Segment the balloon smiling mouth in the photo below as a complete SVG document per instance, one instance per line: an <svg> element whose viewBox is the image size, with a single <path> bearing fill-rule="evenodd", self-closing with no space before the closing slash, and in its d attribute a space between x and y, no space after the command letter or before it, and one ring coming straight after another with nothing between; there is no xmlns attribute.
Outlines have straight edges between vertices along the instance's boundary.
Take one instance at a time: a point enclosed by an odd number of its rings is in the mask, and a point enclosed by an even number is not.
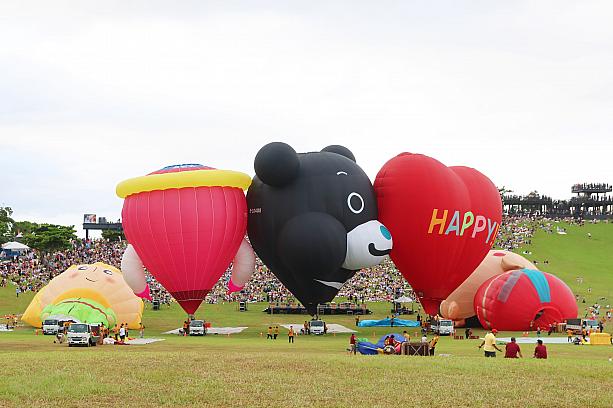
<svg viewBox="0 0 613 408"><path fill-rule="evenodd" d="M315 281L327 286L340 290L344 283L344 282L325 281L317 279L312 279Z"/></svg>
<svg viewBox="0 0 613 408"><path fill-rule="evenodd" d="M390 254L391 250L392 249L380 250L379 250L376 248L374 243L370 243L368 246L368 250L371 255L376 256L384 256Z"/></svg>
<svg viewBox="0 0 613 408"><path fill-rule="evenodd" d="M86 277L85 279L91 282L97 282L97 280L92 280Z"/></svg>

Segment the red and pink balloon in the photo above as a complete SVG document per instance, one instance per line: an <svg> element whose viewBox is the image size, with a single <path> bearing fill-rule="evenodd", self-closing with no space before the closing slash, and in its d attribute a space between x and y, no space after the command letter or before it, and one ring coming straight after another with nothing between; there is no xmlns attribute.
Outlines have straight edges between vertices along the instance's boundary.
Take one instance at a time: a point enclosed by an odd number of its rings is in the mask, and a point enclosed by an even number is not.
<svg viewBox="0 0 613 408"><path fill-rule="evenodd" d="M122 212L122 221L126 237L130 244L122 262L122 267L126 281L139 296L147 297L149 292L143 272L143 266L167 289L188 314L193 314L236 256L232 279L229 286L238 291L254 270L255 257L250 245L244 240L247 221L247 209L244 191L252 183L249 176L239 172L217 169L195 164L169 166L145 176L125 180L117 186L117 195L125 199Z"/></svg>

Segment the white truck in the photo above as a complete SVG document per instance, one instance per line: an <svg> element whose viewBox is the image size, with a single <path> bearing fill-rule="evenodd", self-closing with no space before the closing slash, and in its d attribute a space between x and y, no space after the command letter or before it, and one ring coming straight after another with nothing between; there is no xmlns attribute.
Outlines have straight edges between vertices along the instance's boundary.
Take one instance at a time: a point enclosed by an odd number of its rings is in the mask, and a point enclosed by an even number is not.
<svg viewBox="0 0 613 408"><path fill-rule="evenodd" d="M198 335L202 336L206 335L206 329L205 322L202 320L191 320L189 327L189 334L190 336L194 336Z"/></svg>
<svg viewBox="0 0 613 408"><path fill-rule="evenodd" d="M99 333L97 326L93 326L85 323L74 323L69 326L67 333L67 342L69 347L72 347L74 345L92 346L96 346L100 338Z"/></svg>
<svg viewBox="0 0 613 408"><path fill-rule="evenodd" d="M60 326L60 321L56 319L46 319L45 321L44 319L42 326L42 330L44 335L54 335L58 333L62 328L62 326Z"/></svg>
<svg viewBox="0 0 613 408"><path fill-rule="evenodd" d="M310 334L321 335L326 334L326 325L324 321L320 320L311 320L308 324L309 328L309 332Z"/></svg>
<svg viewBox="0 0 613 408"><path fill-rule="evenodd" d="M437 320L432 320L430 327L433 333L440 335L452 335L454 331L453 321L448 319L439 319Z"/></svg>
<svg viewBox="0 0 613 408"><path fill-rule="evenodd" d="M586 329L586 331L594 330L598 330L599 326L598 325L598 320L594 319L585 319L578 318L574 319L566 319L566 329L571 330L576 334L581 334L583 329Z"/></svg>

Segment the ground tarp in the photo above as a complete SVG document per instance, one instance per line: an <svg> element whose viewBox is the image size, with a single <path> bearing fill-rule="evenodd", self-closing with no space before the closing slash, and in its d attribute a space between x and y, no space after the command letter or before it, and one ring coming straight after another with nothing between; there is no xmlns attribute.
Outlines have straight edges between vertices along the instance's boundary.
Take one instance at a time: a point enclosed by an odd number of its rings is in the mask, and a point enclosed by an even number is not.
<svg viewBox="0 0 613 408"><path fill-rule="evenodd" d="M341 333L357 333L357 331L348 328L342 325L338 324L331 323L326 325L328 334ZM295 331L299 332L303 328L303 324L279 324L287 329L289 329L291 325Z"/></svg>
<svg viewBox="0 0 613 408"><path fill-rule="evenodd" d="M392 326L392 319L387 318L380 320L363 320L359 322L358 326L361 327L419 327L420 323L416 321L411 320L407 320L394 318Z"/></svg>

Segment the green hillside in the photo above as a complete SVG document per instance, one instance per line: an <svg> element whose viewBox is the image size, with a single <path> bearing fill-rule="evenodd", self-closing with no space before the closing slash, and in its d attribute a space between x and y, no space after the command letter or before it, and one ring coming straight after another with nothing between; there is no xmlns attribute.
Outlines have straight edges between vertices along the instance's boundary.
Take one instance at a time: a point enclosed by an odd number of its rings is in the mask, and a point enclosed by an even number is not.
<svg viewBox="0 0 613 408"><path fill-rule="evenodd" d="M604 305L610 304L613 293L613 224L609 223L587 224L579 226L561 222L557 226L566 229L567 235L560 235L555 232L549 233L543 230L538 230L533 238L532 243L515 251L531 261L536 261L539 269L556 275L569 285L575 294L580 295L579 302L580 313L585 307L597 302ZM523 254L523 251L533 252L530 254ZM592 237L588 239L588 231ZM549 264L543 264L546 259ZM586 303L581 303L584 298Z"/></svg>

